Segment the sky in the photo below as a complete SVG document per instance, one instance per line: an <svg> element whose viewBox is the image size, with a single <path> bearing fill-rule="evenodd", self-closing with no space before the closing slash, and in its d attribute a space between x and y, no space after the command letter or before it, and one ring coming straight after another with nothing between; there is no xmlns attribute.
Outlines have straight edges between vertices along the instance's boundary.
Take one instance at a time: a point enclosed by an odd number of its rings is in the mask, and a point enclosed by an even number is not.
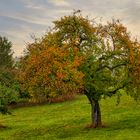
<svg viewBox="0 0 140 140"><path fill-rule="evenodd" d="M23 55L23 51L26 47L27 43L32 42L31 36L34 35L37 37L41 37L42 36L46 33L48 28L53 26L53 25L52 21L56 20L65 15L67 15L72 14L73 10L78 10L78 9L82 10L82 15L87 16L92 19L94 18L98 20L98 19L102 19L102 23L112 19L113 18L120 19L125 26L127 26L128 30L133 34L131 35L138 37L139 40L140 38L140 0L0 0L0 34L1 36L5 36L11 41L13 45L12 48L14 52L14 56L18 56Z"/></svg>

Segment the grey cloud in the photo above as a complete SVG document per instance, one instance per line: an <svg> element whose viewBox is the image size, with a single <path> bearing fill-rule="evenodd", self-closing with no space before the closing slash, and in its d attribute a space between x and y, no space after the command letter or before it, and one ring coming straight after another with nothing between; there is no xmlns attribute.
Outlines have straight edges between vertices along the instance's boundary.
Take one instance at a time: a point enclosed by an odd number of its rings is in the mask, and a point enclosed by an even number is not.
<svg viewBox="0 0 140 140"><path fill-rule="evenodd" d="M123 22L128 28L131 31L135 34L140 34L140 28L139 30L140 21L140 17L139 19L140 13L140 1L138 0L1 0L0 3L0 34L9 37L13 43L13 48L15 51L15 55L20 55L20 54L25 47L25 42L27 42L31 40L30 38L30 34L34 33L35 35L40 36L46 31L48 26L52 26L52 22L60 17L69 14L73 13L73 9L80 9L82 10L84 15L90 15L88 16L92 18L95 17L103 17L103 20L108 20L112 18L112 17L121 19Z"/></svg>

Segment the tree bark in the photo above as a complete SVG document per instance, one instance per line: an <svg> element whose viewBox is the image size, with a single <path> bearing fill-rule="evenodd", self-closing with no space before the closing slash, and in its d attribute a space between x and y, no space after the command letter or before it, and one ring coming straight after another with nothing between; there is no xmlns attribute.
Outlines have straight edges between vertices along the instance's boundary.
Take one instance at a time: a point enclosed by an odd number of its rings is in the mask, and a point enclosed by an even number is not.
<svg viewBox="0 0 140 140"><path fill-rule="evenodd" d="M99 102L98 100L92 100L94 99L90 100L91 106L91 119L92 121L91 126L95 128L98 127L102 127L101 114L101 112Z"/></svg>

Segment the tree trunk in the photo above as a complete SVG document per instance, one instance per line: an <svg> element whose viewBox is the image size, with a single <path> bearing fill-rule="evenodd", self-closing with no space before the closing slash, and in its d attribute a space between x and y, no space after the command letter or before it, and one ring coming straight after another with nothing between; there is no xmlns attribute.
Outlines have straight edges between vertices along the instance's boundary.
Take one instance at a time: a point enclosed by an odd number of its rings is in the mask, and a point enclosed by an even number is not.
<svg viewBox="0 0 140 140"><path fill-rule="evenodd" d="M92 122L91 126L95 128L98 127L102 127L101 115L100 104L99 106L99 102L97 99L96 101L92 99L91 101L90 99L91 107L91 116Z"/></svg>

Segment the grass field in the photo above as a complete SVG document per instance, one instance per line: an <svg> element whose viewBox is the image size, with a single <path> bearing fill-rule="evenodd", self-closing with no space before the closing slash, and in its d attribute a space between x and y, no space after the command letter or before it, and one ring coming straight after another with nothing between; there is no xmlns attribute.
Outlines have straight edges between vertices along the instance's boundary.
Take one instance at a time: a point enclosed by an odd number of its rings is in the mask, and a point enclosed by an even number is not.
<svg viewBox="0 0 140 140"><path fill-rule="evenodd" d="M102 117L103 121L107 128L89 129L85 127L90 123L90 106L85 96L79 96L72 101L69 101L61 103L57 103L46 105L19 108L12 110L13 116L8 115L4 116L0 114L0 123L8 127L0 129L0 140L55 140L59 139L74 140L140 140L140 105L135 102L131 98L126 96L122 97L120 104L116 107L116 98L111 98L101 101L102 113Z"/></svg>

